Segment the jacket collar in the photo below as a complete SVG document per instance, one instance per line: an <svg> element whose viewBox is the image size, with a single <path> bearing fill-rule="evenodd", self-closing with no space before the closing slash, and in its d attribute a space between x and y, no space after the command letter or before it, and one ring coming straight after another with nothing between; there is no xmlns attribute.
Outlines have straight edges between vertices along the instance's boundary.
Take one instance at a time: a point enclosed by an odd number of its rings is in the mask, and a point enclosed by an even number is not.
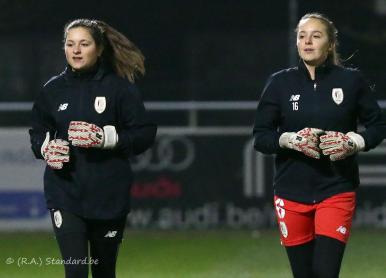
<svg viewBox="0 0 386 278"><path fill-rule="evenodd" d="M89 69L85 71L73 71L70 65L67 65L64 71L64 78L69 81L71 80L75 81L75 80L79 81L92 80L99 80L109 71L107 67L98 62L96 65Z"/></svg>
<svg viewBox="0 0 386 278"><path fill-rule="evenodd" d="M315 68L315 80L318 80L324 77L333 67L334 66L330 61L326 60L324 63ZM311 77L309 72L302 59L300 59L298 64L298 68L300 72L301 72L305 75L311 80Z"/></svg>

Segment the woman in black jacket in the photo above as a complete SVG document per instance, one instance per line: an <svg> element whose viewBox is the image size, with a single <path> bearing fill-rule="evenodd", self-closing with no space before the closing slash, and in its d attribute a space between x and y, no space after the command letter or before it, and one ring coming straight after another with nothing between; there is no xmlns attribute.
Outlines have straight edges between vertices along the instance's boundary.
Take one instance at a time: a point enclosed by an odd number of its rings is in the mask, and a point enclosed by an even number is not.
<svg viewBox="0 0 386 278"><path fill-rule="evenodd" d="M374 148L384 139L386 122L382 117L382 113L372 93L358 70L341 67L336 49L337 45L337 31L333 23L323 15L313 12L302 17L296 29L298 53L301 59L297 67L284 70L271 75L265 87L257 109L254 129L255 149L263 153L276 154L276 172L274 182L274 201L277 219L281 233L281 240L286 249L294 276L299 277L338 277L345 246L349 236L355 205L355 189L359 184L358 167L356 153ZM364 125L365 130L358 132L357 127L358 120Z"/></svg>
<svg viewBox="0 0 386 278"><path fill-rule="evenodd" d="M143 55L137 47L123 35L104 22L86 19L77 19L66 25L64 31L64 49L68 65L64 72L54 77L46 84L34 103L32 128L30 132L32 149L37 159L44 159L47 164L44 176L44 186L47 206L50 210L56 236L64 262L66 277L88 277L88 267L90 263L93 277L115 277L115 267L118 251L130 206L130 187L132 183L132 173L128 157L142 153L152 145L156 134L156 126L147 119L145 109L138 91L134 83L136 76L145 72Z"/></svg>

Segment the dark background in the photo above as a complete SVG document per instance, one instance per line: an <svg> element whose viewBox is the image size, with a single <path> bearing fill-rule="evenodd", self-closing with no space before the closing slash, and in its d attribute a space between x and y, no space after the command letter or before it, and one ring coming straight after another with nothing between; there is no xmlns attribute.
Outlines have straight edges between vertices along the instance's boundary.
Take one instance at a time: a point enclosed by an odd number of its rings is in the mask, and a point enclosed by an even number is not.
<svg viewBox="0 0 386 278"><path fill-rule="evenodd" d="M339 49L344 59L356 54L345 64L362 69L369 82L376 88L377 98L386 99L386 82L384 76L384 65L386 34L385 24L386 17L381 4L384 0L350 1L317 1L303 0L275 1L271 0L239 1L214 0L210 1L176 1L170 0L156 1L64 1L0 0L0 101L32 101L43 84L52 76L62 71L66 67L62 47L62 33L64 24L73 19L82 17L100 19L105 21L120 31L137 44L146 56L147 75L138 82L146 101L205 100L256 100L269 74L280 69L291 66L298 60L290 54L294 46L294 35L293 30L298 19L307 12L317 11L327 14L335 23L339 31L340 45ZM15 124L23 124L21 120L14 117L7 117ZM290 21L290 3L295 4L291 12L295 21Z"/></svg>

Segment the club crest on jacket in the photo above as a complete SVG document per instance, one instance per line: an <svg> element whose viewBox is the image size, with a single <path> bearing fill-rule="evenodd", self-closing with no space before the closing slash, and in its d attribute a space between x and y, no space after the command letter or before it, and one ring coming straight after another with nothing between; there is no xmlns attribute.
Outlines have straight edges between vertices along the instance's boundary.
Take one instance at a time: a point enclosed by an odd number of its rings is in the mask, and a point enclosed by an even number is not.
<svg viewBox="0 0 386 278"><path fill-rule="evenodd" d="M337 105L339 105L343 102L344 96L342 88L333 88L332 91L332 98Z"/></svg>
<svg viewBox="0 0 386 278"><path fill-rule="evenodd" d="M106 98L104 97L96 97L95 100L94 105L96 112L100 114L104 112L106 107Z"/></svg>
<svg viewBox="0 0 386 278"><path fill-rule="evenodd" d="M57 228L60 228L62 224L63 221L62 218L61 212L58 210L54 212L54 221Z"/></svg>

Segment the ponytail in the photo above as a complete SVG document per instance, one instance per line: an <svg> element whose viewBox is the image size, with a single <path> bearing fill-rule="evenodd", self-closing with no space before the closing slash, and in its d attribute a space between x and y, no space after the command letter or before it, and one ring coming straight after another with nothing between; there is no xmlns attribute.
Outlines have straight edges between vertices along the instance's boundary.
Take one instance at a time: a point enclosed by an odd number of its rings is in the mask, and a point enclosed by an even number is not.
<svg viewBox="0 0 386 278"><path fill-rule="evenodd" d="M102 55L102 59L107 60L111 65L117 74L123 78L127 78L130 82L134 83L136 78L140 75L144 76L145 72L145 68L144 63L145 58L139 48L125 36L121 33L104 22L102 21L97 21L98 25L101 29L104 35L105 41L105 47L104 51Z"/></svg>

